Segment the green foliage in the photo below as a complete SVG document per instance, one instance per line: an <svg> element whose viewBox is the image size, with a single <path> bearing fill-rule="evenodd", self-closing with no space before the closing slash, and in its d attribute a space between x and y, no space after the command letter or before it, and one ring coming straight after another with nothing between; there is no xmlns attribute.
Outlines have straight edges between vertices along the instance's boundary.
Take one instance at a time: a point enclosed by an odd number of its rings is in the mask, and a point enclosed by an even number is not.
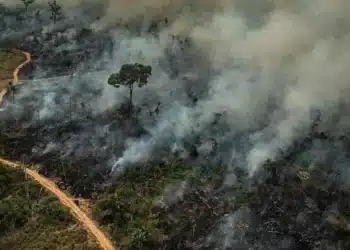
<svg viewBox="0 0 350 250"><path fill-rule="evenodd" d="M50 223L59 221L61 223L70 223L74 222L72 217L69 214L69 212L67 208L65 208L61 207L60 203L57 199L56 197L50 196L46 196L48 197L44 197L39 201L38 206L38 212L44 216L42 217L46 219L45 223Z"/></svg>
<svg viewBox="0 0 350 250"><path fill-rule="evenodd" d="M167 185L177 183L191 175L192 170L184 165L181 161L171 160L171 161L151 164L144 166L137 166L127 169L123 175L118 179L118 183L114 186L113 191L107 194L99 200L94 211L94 216L101 225L105 225L115 240L123 247L127 249L143 249L144 245L148 245L153 241L161 241L164 236L163 230L159 225L158 213L152 210L155 206L155 201L164 191L164 189Z"/></svg>
<svg viewBox="0 0 350 250"><path fill-rule="evenodd" d="M75 222L66 209L62 207L56 198L48 193L30 179L27 180L21 170L0 166L0 249L14 250L21 249L25 250L34 249L92 249L99 249L96 243L88 243L87 233L83 228L77 227Z"/></svg>
<svg viewBox="0 0 350 250"><path fill-rule="evenodd" d="M138 83L138 86L141 87L147 84L148 80L148 79L152 73L152 68L151 66L147 66L137 63L133 63L135 64L124 64L121 68L119 72L120 73L114 73L110 76L108 80L108 84L118 88L122 85L128 87L134 84L134 83Z"/></svg>
<svg viewBox="0 0 350 250"><path fill-rule="evenodd" d="M138 228L137 228L131 231L130 234L132 245L138 248L138 249L142 249L142 248L146 242L147 243L152 237L151 233L145 228L144 227Z"/></svg>
<svg viewBox="0 0 350 250"><path fill-rule="evenodd" d="M135 64L123 64L119 72L111 74L108 80L108 84L118 88L121 86L124 86L129 88L129 97L130 105L132 108L133 104L133 88L135 83L137 83L140 88L147 84L148 82L148 78L151 76L152 72L152 67L137 63L133 63Z"/></svg>
<svg viewBox="0 0 350 250"><path fill-rule="evenodd" d="M226 167L205 167L187 166L184 161L174 158L168 158L160 161L152 162L142 165L133 166L126 169L123 175L119 176L116 182L104 196L98 201L94 211L94 216L106 229L122 249L173 249L175 243L178 249L184 249L184 245L191 241L195 241L199 235L206 235L205 231L212 227L213 223L229 209L226 200L215 197L217 193L213 191L222 187L222 182Z"/></svg>
<svg viewBox="0 0 350 250"><path fill-rule="evenodd" d="M5 234L7 231L21 227L26 224L29 214L28 207L23 204L17 202L19 201L18 199L15 203L8 201L4 201L0 202L0 234Z"/></svg>

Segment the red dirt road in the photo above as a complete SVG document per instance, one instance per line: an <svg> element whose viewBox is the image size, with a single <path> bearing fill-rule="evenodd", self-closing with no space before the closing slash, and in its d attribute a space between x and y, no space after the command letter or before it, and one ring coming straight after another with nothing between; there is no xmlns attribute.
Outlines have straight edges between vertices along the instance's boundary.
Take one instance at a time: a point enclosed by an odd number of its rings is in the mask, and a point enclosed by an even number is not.
<svg viewBox="0 0 350 250"><path fill-rule="evenodd" d="M16 68L13 72L13 77L12 81L14 85L17 85L21 83L18 76L20 69L24 68L23 67L31 62L31 54L26 52L20 51L18 51L24 54L26 58L26 60L18 66ZM0 105L2 101L4 96L6 95L7 91L7 87L0 89ZM7 85L7 80L5 80L5 81Z"/></svg>

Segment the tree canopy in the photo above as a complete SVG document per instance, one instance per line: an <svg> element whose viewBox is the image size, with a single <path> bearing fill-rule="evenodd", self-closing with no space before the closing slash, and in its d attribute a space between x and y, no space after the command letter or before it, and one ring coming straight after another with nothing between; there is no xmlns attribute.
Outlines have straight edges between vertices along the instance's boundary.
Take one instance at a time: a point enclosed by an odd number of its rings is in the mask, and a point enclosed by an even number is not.
<svg viewBox="0 0 350 250"><path fill-rule="evenodd" d="M125 64L123 65L118 73L114 73L110 76L107 83L115 87L119 88L121 85L129 87L135 83L138 83L138 86L141 87L147 84L148 80L148 79L152 73L152 67L137 63L133 63L135 64Z"/></svg>
<svg viewBox="0 0 350 250"><path fill-rule="evenodd" d="M29 5L33 4L36 0L21 0L25 7L26 12L27 11L29 6Z"/></svg>
<svg viewBox="0 0 350 250"><path fill-rule="evenodd" d="M145 65L137 63L132 63L134 64L123 64L119 72L111 74L108 80L108 84L118 88L121 86L124 86L129 88L129 93L130 109L132 109L133 105L133 92L134 84L137 83L138 87L142 87L148 83L148 78L151 76L152 72L152 67L148 65Z"/></svg>

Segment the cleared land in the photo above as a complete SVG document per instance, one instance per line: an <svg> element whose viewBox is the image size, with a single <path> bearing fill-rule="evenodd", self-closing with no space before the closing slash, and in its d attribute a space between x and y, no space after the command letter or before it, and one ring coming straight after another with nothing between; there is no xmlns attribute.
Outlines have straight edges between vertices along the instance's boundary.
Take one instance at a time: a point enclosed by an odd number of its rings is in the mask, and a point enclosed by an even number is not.
<svg viewBox="0 0 350 250"><path fill-rule="evenodd" d="M13 70L19 65L26 60L25 56L22 52L18 51L2 49L0 49L0 81L10 79L12 79L13 74Z"/></svg>
<svg viewBox="0 0 350 250"><path fill-rule="evenodd" d="M26 61L26 56L22 52L13 50L1 49L0 50L0 92L5 88L6 88L8 84L13 78L13 71L22 63Z"/></svg>

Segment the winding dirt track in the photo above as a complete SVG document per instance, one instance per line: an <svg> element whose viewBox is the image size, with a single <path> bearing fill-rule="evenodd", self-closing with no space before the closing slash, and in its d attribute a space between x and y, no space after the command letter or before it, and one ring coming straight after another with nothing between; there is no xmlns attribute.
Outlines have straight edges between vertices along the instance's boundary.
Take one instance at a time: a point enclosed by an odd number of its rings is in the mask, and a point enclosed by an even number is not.
<svg viewBox="0 0 350 250"><path fill-rule="evenodd" d="M13 72L13 76L12 83L15 85L17 85L21 83L18 76L20 69L31 62L31 54L26 52L15 50L14 51L23 53L25 55L26 59L25 61L18 66L16 68ZM7 91L7 87L1 90L0 91L0 105L2 101L4 96L6 95Z"/></svg>
<svg viewBox="0 0 350 250"><path fill-rule="evenodd" d="M108 238L97 226L94 221L87 216L75 203L71 197L58 188L56 184L33 170L28 168L24 168L24 171L30 176L38 183L46 189L52 193L60 200L61 204L69 208L72 215L79 221L80 221L84 228L92 234L96 239L100 245L102 249L107 250L117 250L117 248L113 246L112 242ZM22 67L31 62L31 56L29 53L20 51L26 56L26 61L21 64L14 70L13 75L13 84L19 84L20 82L18 76L19 71ZM22 164L4 159L0 157L0 163L7 166L17 168L23 168ZM2 98L6 93L6 89L0 92L0 103L2 102Z"/></svg>

